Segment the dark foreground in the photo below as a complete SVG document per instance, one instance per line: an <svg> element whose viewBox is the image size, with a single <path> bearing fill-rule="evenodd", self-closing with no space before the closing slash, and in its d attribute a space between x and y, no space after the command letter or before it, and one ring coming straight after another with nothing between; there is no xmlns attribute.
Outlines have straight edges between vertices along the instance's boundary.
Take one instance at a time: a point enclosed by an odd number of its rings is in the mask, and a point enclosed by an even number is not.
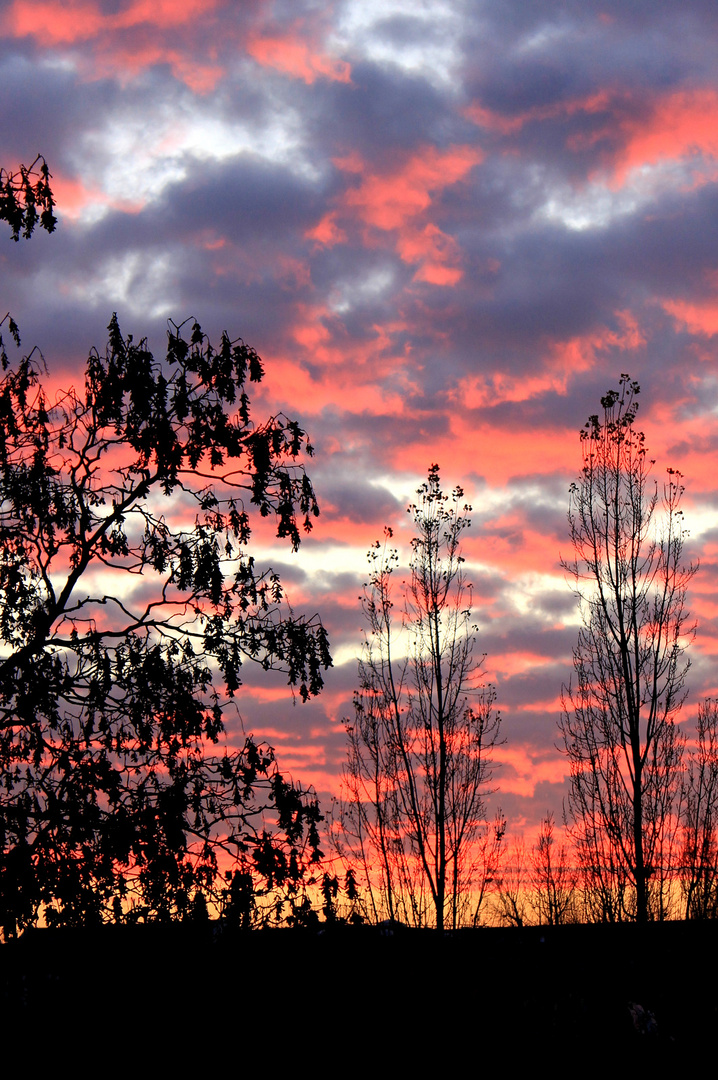
<svg viewBox="0 0 718 1080"><path fill-rule="evenodd" d="M526 1066L585 1075L629 1061L684 1065L702 1057L718 1031L718 923L667 923L648 926L572 926L559 928L479 929L443 936L425 931L338 928L237 932L213 923L203 925L109 927L96 931L36 931L0 948L0 1001L5 1045L55 1056L64 1046L76 1065L89 1055L99 1066L127 1053L126 1070L133 1073L139 1064L188 1070L190 1057L201 1056L211 1074L231 1064L234 1074L266 1075L317 1072L336 1075L434 1070L473 1077L490 1065Z"/></svg>

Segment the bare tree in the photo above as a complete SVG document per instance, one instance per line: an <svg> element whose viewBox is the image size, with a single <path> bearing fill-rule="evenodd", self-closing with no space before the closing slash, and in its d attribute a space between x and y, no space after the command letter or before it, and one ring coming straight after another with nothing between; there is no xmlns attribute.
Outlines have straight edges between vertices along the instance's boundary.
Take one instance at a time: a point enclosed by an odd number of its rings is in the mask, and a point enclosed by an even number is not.
<svg viewBox="0 0 718 1080"><path fill-rule="evenodd" d="M554 834L555 827L553 814L548 811L542 821L538 837L532 849L530 863L531 904L540 925L558 925L576 921L576 893L578 882L578 872L570 863L566 844L556 842Z"/></svg>
<svg viewBox="0 0 718 1080"><path fill-rule="evenodd" d="M660 498L657 485L652 482L643 433L634 429L639 385L622 374L619 387L601 399L603 416L592 415L581 432L583 467L579 480L571 486L568 518L574 558L563 563L573 582L583 620L574 654L575 681L564 691L560 728L571 771L568 812L587 886L602 898L600 918L647 920L666 916L676 836L680 770L684 741L674 722L685 696L686 646L694 633L686 608L686 589L697 567L683 565L684 528L680 503L683 490L680 473L669 469Z"/></svg>
<svg viewBox="0 0 718 1080"><path fill-rule="evenodd" d="M466 580L460 548L461 533L469 526L461 488L455 488L451 500L441 490L438 466L432 466L415 505L410 507L417 533L412 542L411 574L403 592L403 620L396 627L391 576L398 565L398 553L387 546L393 533L387 529L384 546L378 543L368 552L371 570L361 603L368 624L352 722L347 721L348 754L336 836L342 854L361 868L371 918L398 918L415 925L453 926L479 920L475 900L484 894L487 877L493 876L505 828L501 816L490 830L485 820L484 798L492 775L491 751L498 739L500 716L494 709L495 691L481 682L483 659L474 657L476 627L471 624L471 586Z"/></svg>
<svg viewBox="0 0 718 1080"><path fill-rule="evenodd" d="M681 886L684 898L686 918L713 918L718 916L718 701L709 699L700 705L698 716L697 745L690 756L685 779L683 817L683 841L681 875Z"/></svg>
<svg viewBox="0 0 718 1080"><path fill-rule="evenodd" d="M522 834L513 840L507 855L503 862L497 880L494 910L499 923L519 928L523 927L529 920L528 887L526 861L526 851L524 838Z"/></svg>
<svg viewBox="0 0 718 1080"><path fill-rule="evenodd" d="M495 892L501 867L505 854L505 842L507 823L502 811L498 810L492 823L488 825L480 838L476 841L473 853L474 863L473 892L466 896L463 908L459 913L461 925L467 924L477 927L482 919L485 901L490 893ZM466 918L467 908L470 912L470 920Z"/></svg>

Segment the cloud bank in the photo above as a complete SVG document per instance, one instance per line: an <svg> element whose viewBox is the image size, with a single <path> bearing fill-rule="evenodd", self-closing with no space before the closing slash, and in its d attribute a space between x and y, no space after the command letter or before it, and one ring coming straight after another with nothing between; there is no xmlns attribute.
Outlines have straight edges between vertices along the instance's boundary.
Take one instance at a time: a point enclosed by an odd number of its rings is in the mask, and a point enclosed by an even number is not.
<svg viewBox="0 0 718 1080"><path fill-rule="evenodd" d="M716 510L718 277L718 135L716 131L718 18L710 3L466 3L456 0L316 3L112 0L15 0L7 6L0 56L7 120L0 135L0 162L8 169L42 151L53 171L60 222L57 234L22 246L0 237L4 298L28 340L40 345L56 382L78 381L90 345L102 346L109 315L161 351L167 320L194 316L216 337L224 328L257 347L268 369L254 407L295 417L310 431L318 453L311 467L323 513L296 559L268 541L262 555L284 573L295 609L322 612L338 661L320 701L294 710L277 686L248 671L241 710L248 728L275 741L282 765L326 794L336 789L344 753L341 719L351 714L366 549L388 523L408 552L407 505L431 462L439 462L447 488L461 483L474 509L465 555L473 577L480 645L506 720L502 795L519 828L560 807L566 769L554 746L561 685L569 680L577 614L559 562L567 547L567 488L580 468L579 428L624 370L642 385L640 415L660 483L667 464L685 473L690 552L702 562L690 599L698 625L687 718L703 694L718 692L713 656L718 651Z"/></svg>

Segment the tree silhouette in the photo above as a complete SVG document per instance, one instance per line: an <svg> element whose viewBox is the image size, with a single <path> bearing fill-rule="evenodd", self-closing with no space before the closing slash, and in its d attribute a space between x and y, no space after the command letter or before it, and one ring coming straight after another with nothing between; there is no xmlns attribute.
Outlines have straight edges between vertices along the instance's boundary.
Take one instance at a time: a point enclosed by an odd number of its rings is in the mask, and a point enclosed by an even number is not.
<svg viewBox="0 0 718 1080"><path fill-rule="evenodd" d="M579 480L571 486L569 522L574 558L563 563L574 583L583 622L574 652L575 682L565 690L560 727L572 774L568 810L593 916L602 919L635 919L640 922L665 916L674 861L683 740L674 721L684 699L685 649L693 631L686 609L686 590L696 567L683 565L682 475L669 468L660 501L656 485L652 485L643 434L634 427L639 386L623 374L619 387L601 399L603 414L591 416L582 431L583 468Z"/></svg>
<svg viewBox="0 0 718 1080"><path fill-rule="evenodd" d="M685 917L694 919L715 918L718 914L718 702L709 698L698 707L697 745L690 755L684 781L682 824L681 886L685 904Z"/></svg>
<svg viewBox="0 0 718 1080"><path fill-rule="evenodd" d="M547 812L542 820L536 841L531 850L529 873L531 892L530 902L539 924L555 926L570 922L577 921L576 902L576 893L578 882L578 872L569 863L569 855L565 844L556 841L554 818L552 812Z"/></svg>
<svg viewBox="0 0 718 1080"><path fill-rule="evenodd" d="M529 891L527 887L526 850L524 838L522 834L514 838L506 854L497 877L494 899L494 916L500 924L520 928L529 922Z"/></svg>
<svg viewBox="0 0 718 1080"><path fill-rule="evenodd" d="M460 548L461 533L469 526L461 488L456 488L451 499L442 493L438 467L433 465L418 494L418 503L409 508L417 532L412 542L411 576L403 595L403 628L398 631L393 617L392 574L398 564L398 552L377 543L369 553L371 571L362 604L368 627L353 720L346 722L349 743L338 831L339 850L360 870L372 919L397 918L417 926L432 923L438 928L474 922L487 880L494 873L506 825L501 815L491 828L486 826L484 800L491 777L491 751L497 742L500 718L494 711L494 691L481 683L482 658L474 659L474 628L471 624L471 587L466 580Z"/></svg>
<svg viewBox="0 0 718 1080"><path fill-rule="evenodd" d="M111 919L201 917L213 904L243 925L252 921L258 877L266 894L294 897L300 907L306 866L318 857L318 804L278 773L272 750L248 739L218 747L246 659L283 670L303 700L321 691L323 670L331 661L321 621L296 617L286 608L278 575L258 568L247 549L254 525L249 511L274 522L276 534L296 548L319 508L300 459L313 451L300 425L280 414L258 423L251 418L247 386L262 379L263 365L253 348L224 334L216 351L198 325L169 327L166 357L158 362L144 341L123 336L114 315L105 352L90 352L82 394L71 389L50 398L42 386L40 366L32 353L11 366L5 356L0 391L0 633L4 647L0 664L0 921L6 936L43 918L49 924L84 924Z"/></svg>

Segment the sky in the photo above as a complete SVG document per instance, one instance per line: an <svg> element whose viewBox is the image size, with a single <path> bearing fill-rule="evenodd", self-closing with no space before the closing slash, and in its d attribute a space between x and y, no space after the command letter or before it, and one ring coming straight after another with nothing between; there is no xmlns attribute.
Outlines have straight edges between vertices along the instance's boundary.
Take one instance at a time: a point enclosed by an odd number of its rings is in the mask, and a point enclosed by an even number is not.
<svg viewBox="0 0 718 1080"><path fill-rule="evenodd" d="M641 384L639 416L660 485L668 465L684 473L688 557L701 560L688 600L696 623L685 724L704 695L718 694L718 356L718 8L708 0L564 0L338 0L334 3L308 0L11 0L2 5L0 164L8 170L43 153L54 177L59 228L18 244L0 234L3 305L45 357L54 382L79 385L90 346L103 347L110 316L161 354L168 321L196 317L210 336L241 336L261 353L268 374L252 398L257 417L282 410L308 430L317 453L309 466L322 514L296 556L278 542L260 551L283 578L296 613L321 613L336 660L320 699L294 707L282 683L248 670L239 705L247 730L275 745L281 766L328 798L338 791L362 632L359 602L368 548L390 525L405 556L411 534L406 508L431 464L438 462L446 491L460 484L473 508L464 552L474 588L478 643L504 719L497 796L514 834L532 830L548 808L560 815L568 765L557 750L561 687L570 677L578 613L559 558L568 555L568 487L581 468L579 429L624 371Z"/></svg>

